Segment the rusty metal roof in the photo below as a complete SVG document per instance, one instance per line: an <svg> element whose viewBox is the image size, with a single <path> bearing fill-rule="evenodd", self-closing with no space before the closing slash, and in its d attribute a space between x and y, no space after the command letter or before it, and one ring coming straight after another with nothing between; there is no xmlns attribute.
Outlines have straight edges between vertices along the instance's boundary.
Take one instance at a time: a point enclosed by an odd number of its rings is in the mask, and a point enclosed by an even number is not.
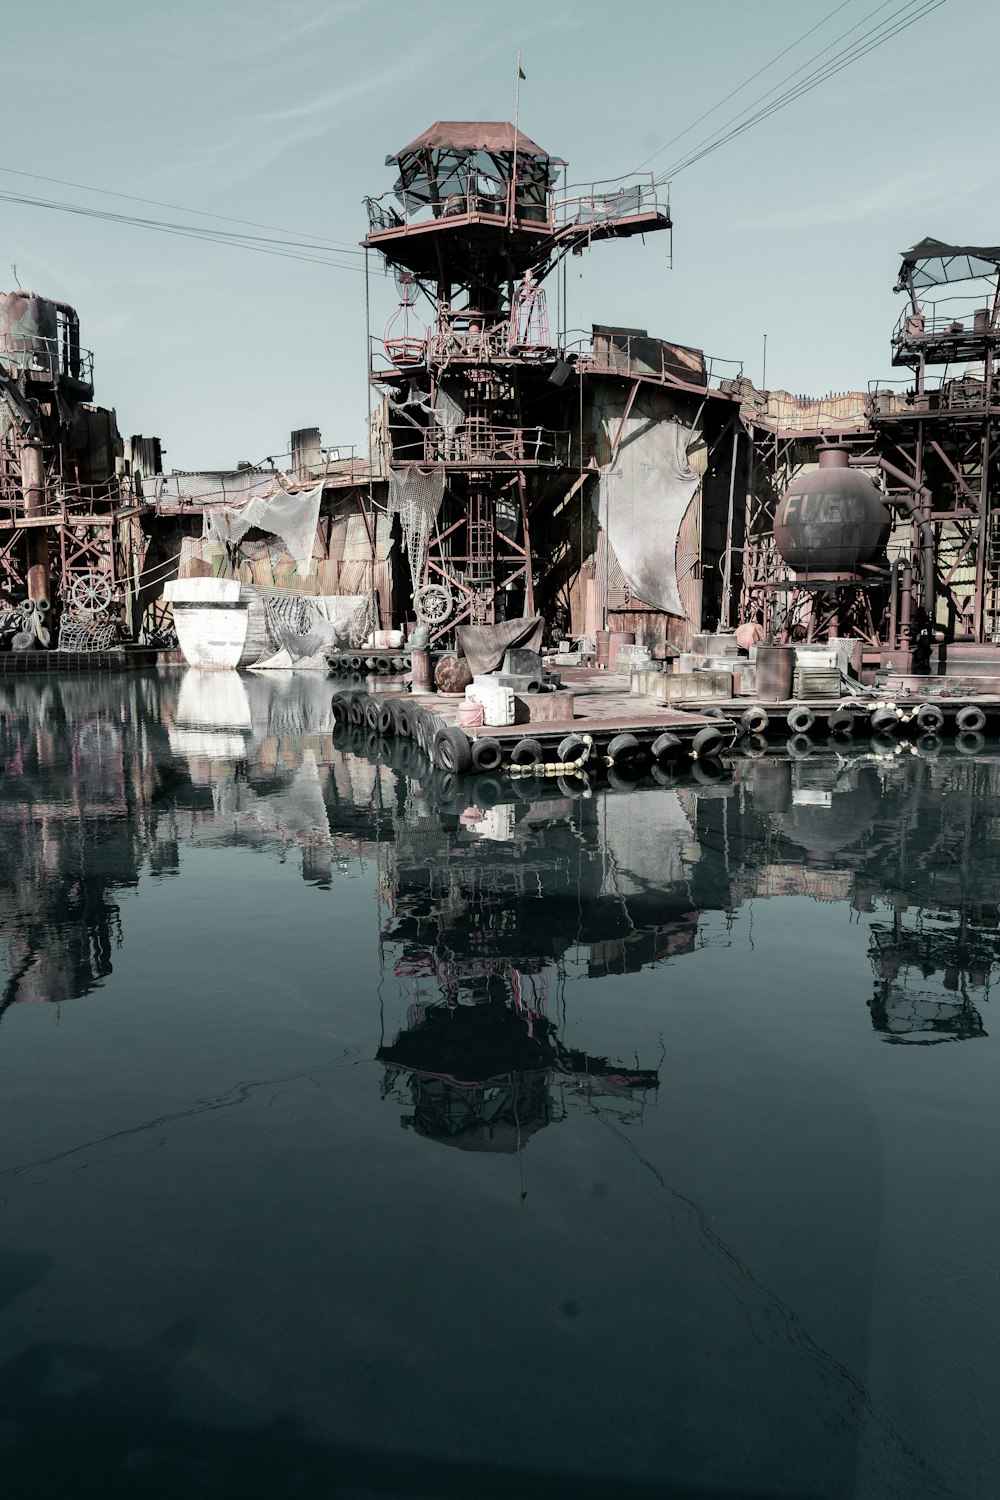
<svg viewBox="0 0 1000 1500"><path fill-rule="evenodd" d="M438 121L387 160L396 162L402 157L425 150L438 150L504 152L513 153L516 148L518 155L548 160L549 154L509 122L469 121Z"/></svg>

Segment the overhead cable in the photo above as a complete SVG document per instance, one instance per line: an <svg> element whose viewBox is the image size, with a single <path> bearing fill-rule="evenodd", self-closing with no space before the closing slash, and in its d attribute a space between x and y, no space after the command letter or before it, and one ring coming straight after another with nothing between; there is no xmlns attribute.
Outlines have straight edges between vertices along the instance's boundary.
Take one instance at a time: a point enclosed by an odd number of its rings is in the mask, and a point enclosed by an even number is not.
<svg viewBox="0 0 1000 1500"><path fill-rule="evenodd" d="M742 82L734 89L668 141L663 144L635 168L636 174L647 166L665 151L728 102L830 20L855 0L842 0L834 9ZM885 0L885 5L889 4L892 0Z"/></svg>
<svg viewBox="0 0 1000 1500"><path fill-rule="evenodd" d="M244 234L202 226L188 225L118 213L67 203L0 191L0 201L14 203L82 216L108 222L126 224L155 231L234 247L279 257L309 262L363 274L365 267L336 258L344 253L321 244L291 239L280 239ZM301 253L307 251L320 252L315 254Z"/></svg>
<svg viewBox="0 0 1000 1500"><path fill-rule="evenodd" d="M300 239L319 240L345 253L362 257L364 252L351 243L332 239L318 234L311 234L290 230L285 227L252 221L158 200L154 200L115 190L101 188L0 165L0 172L56 185L67 186L82 191L181 212L199 217L215 219L223 222L239 224L252 228L270 229Z"/></svg>
<svg viewBox="0 0 1000 1500"><path fill-rule="evenodd" d="M693 164L810 91L880 46L944 4L946 0L909 0L905 5L836 54L769 103L765 103L774 93L837 43L831 43L750 105L677 161L656 179L658 184L665 183ZM856 24L835 41L840 41L858 28ZM748 113L757 105L764 105L755 114ZM877 13L873 11L866 19Z"/></svg>

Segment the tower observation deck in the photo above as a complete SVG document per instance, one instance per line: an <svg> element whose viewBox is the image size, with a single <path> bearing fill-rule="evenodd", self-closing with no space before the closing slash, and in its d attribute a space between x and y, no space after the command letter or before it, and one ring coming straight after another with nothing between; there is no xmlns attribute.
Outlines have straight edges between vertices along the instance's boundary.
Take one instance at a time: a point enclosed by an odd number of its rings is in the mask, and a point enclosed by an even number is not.
<svg viewBox="0 0 1000 1500"><path fill-rule="evenodd" d="M380 436L392 508L398 512L408 552L416 611L438 638L462 622L489 623L535 610L536 563L531 548L531 514L543 491L548 498L575 478L572 436L575 387L566 388L574 367L559 331L550 327L544 283L568 253L580 253L594 241L625 238L671 228L669 206L651 176L568 186L566 165L508 122L439 121L385 160L398 174L390 192L367 200L369 230L364 243L394 271L400 302L380 340L370 338L372 380L386 398Z"/></svg>

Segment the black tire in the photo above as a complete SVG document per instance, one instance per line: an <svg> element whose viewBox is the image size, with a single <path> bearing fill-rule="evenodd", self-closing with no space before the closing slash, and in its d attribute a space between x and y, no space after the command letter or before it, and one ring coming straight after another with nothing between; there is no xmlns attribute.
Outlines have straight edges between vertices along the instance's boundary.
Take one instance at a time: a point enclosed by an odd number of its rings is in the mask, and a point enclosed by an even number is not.
<svg viewBox="0 0 1000 1500"><path fill-rule="evenodd" d="M441 810L450 811L458 810L454 806L459 794L459 786L458 779L453 772L436 770L434 774L433 789L434 795L437 805Z"/></svg>
<svg viewBox="0 0 1000 1500"><path fill-rule="evenodd" d="M381 744L381 740L376 728L368 727L364 741L363 752L366 758L372 761L376 760Z"/></svg>
<svg viewBox="0 0 1000 1500"><path fill-rule="evenodd" d="M343 725L349 722L350 701L346 694L342 693L333 694L331 707L334 723L338 725Z"/></svg>
<svg viewBox="0 0 1000 1500"><path fill-rule="evenodd" d="M607 755L614 765L622 764L636 758L641 749L638 739L630 733L625 732L614 736L610 741L607 747Z"/></svg>
<svg viewBox="0 0 1000 1500"><path fill-rule="evenodd" d="M805 705L799 704L792 708L786 716L786 723L793 735L807 735L815 725L816 719L814 712Z"/></svg>
<svg viewBox="0 0 1000 1500"><path fill-rule="evenodd" d="M560 775L556 779L557 785L564 796L569 798L578 799L583 795L587 785L586 780L574 776Z"/></svg>
<svg viewBox="0 0 1000 1500"><path fill-rule="evenodd" d="M397 767L405 776L411 773L417 753L413 744L409 739L402 739L399 745L397 755Z"/></svg>
<svg viewBox="0 0 1000 1500"><path fill-rule="evenodd" d="M979 731L964 731L957 736L955 743L956 750L961 754L966 756L980 754L985 747L985 738Z"/></svg>
<svg viewBox="0 0 1000 1500"><path fill-rule="evenodd" d="M873 733L869 742L871 750L877 754L894 754L900 747L898 739L892 735L881 733Z"/></svg>
<svg viewBox="0 0 1000 1500"><path fill-rule="evenodd" d="M413 705L407 703L399 704L397 712L398 731L401 737L412 740L414 733Z"/></svg>
<svg viewBox="0 0 1000 1500"><path fill-rule="evenodd" d="M639 778L639 773L629 762L625 761L608 769L607 778L609 786L619 792L630 792L634 790L636 783Z"/></svg>
<svg viewBox="0 0 1000 1500"><path fill-rule="evenodd" d="M674 763L668 762L664 763L654 762L651 768L652 777L660 786L672 787L676 784L678 773L677 767Z"/></svg>
<svg viewBox="0 0 1000 1500"><path fill-rule="evenodd" d="M574 762L585 756L589 756L591 747L581 735L574 733L570 733L561 740L557 749L557 760L561 763L567 763Z"/></svg>
<svg viewBox="0 0 1000 1500"><path fill-rule="evenodd" d="M798 733L792 735L786 743L786 752L790 759L802 760L813 754L815 747L813 743L806 734Z"/></svg>
<svg viewBox="0 0 1000 1500"><path fill-rule="evenodd" d="M982 732L986 724L986 716L982 709L975 705L965 705L957 711L955 723L957 728L962 734Z"/></svg>
<svg viewBox="0 0 1000 1500"><path fill-rule="evenodd" d="M481 737L473 741L471 752L472 764L477 770L491 772L498 770L502 764L503 752L501 743L493 737Z"/></svg>
<svg viewBox="0 0 1000 1500"><path fill-rule="evenodd" d="M854 729L854 716L850 711L842 709L836 709L828 715L827 728L831 736L843 738L852 737Z"/></svg>
<svg viewBox="0 0 1000 1500"><path fill-rule="evenodd" d="M705 727L697 732L691 743L691 751L693 758L709 757L717 755L724 747L724 738L720 730L714 727Z"/></svg>
<svg viewBox="0 0 1000 1500"><path fill-rule="evenodd" d="M654 739L650 748L652 757L656 761L668 761L676 758L680 753L683 747L682 742L679 737L669 732L664 732Z"/></svg>
<svg viewBox="0 0 1000 1500"><path fill-rule="evenodd" d="M47 614L50 610L51 606L49 599L42 598L33 602L36 613L40 616Z"/></svg>
<svg viewBox="0 0 1000 1500"><path fill-rule="evenodd" d="M358 694L352 699L349 711L349 716L350 722L353 726L358 727L365 723L365 710L367 699L367 694Z"/></svg>
<svg viewBox="0 0 1000 1500"><path fill-rule="evenodd" d="M397 733L397 726L395 705L387 701L383 701L379 708L377 727L381 735L395 737Z"/></svg>
<svg viewBox="0 0 1000 1500"><path fill-rule="evenodd" d="M501 782L497 777L490 775L480 775L474 782L472 788L472 801L476 806L485 809L498 805L504 801L504 790Z"/></svg>
<svg viewBox="0 0 1000 1500"><path fill-rule="evenodd" d="M738 748L747 759L757 759L766 753L768 747L765 738L760 735L751 735L740 741Z"/></svg>
<svg viewBox="0 0 1000 1500"><path fill-rule="evenodd" d="M871 717L870 723L872 734L891 736L897 734L899 727L899 720L895 710L887 708L875 709Z"/></svg>
<svg viewBox="0 0 1000 1500"><path fill-rule="evenodd" d="M444 772L462 776L470 770L472 763L471 748L469 740L464 731L456 725L438 729L432 739L432 760L435 767Z"/></svg>
<svg viewBox="0 0 1000 1500"><path fill-rule="evenodd" d="M705 757L694 763L691 769L691 774L694 780L704 785L716 784L724 779L726 774L725 768L720 760L715 757Z"/></svg>
<svg viewBox="0 0 1000 1500"><path fill-rule="evenodd" d="M700 710L702 716L724 722L728 722L728 715L720 708L716 706L709 706Z"/></svg>
<svg viewBox="0 0 1000 1500"><path fill-rule="evenodd" d="M765 734L768 728L770 720L766 711L761 705L753 705L745 710L741 716L740 723L749 734L760 735Z"/></svg>
<svg viewBox="0 0 1000 1500"><path fill-rule="evenodd" d="M919 728L924 734L933 735L938 735L944 726L945 720L944 712L937 704L925 703L919 706L916 712L915 720Z"/></svg>
<svg viewBox="0 0 1000 1500"><path fill-rule="evenodd" d="M364 661L362 657L358 655L350 656L349 663L350 669L355 672L360 672L364 664Z"/></svg>
<svg viewBox="0 0 1000 1500"><path fill-rule="evenodd" d="M382 703L380 699L373 696L368 699L364 707L364 722L369 729L377 730L382 710Z"/></svg>
<svg viewBox="0 0 1000 1500"><path fill-rule="evenodd" d="M537 740L526 738L517 742L511 752L511 764L519 766L530 766L542 763L544 756L542 746Z"/></svg>
<svg viewBox="0 0 1000 1500"><path fill-rule="evenodd" d="M940 735L929 733L918 737L915 746L917 755L922 759L929 760L937 760L944 743Z"/></svg>

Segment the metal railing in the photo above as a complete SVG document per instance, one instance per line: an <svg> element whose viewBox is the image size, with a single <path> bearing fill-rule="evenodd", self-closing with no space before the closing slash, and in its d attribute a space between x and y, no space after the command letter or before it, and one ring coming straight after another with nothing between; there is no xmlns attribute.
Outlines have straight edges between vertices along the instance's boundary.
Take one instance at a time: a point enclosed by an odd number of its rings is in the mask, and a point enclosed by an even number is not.
<svg viewBox="0 0 1000 1500"><path fill-rule="evenodd" d="M878 380L869 382L866 410L869 417L908 416L925 412L933 413L990 410L1000 406L1000 376L995 376L990 387L984 379L964 375L956 378L933 377L926 379L923 391L917 390L911 381Z"/></svg>
<svg viewBox="0 0 1000 1500"><path fill-rule="evenodd" d="M408 228L456 217L484 217L528 223L559 231L576 227L598 229L613 223L651 214L670 219L669 195L651 174L571 185L558 190L531 180L520 180L512 196L510 180L484 178L483 173L470 172L457 191L446 192L436 201L426 201L404 193L401 202L395 193L365 199L371 234Z"/></svg>
<svg viewBox="0 0 1000 1500"><path fill-rule="evenodd" d="M444 193L438 201L418 201L405 197L401 203L394 193L366 199L370 234L420 227L460 217L483 217L506 221L512 219L510 183L501 181L485 186L478 174L471 174L461 191ZM551 229L554 196L551 188L543 189L526 182L514 193L513 218L517 221ZM385 202L391 196L396 202Z"/></svg>
<svg viewBox="0 0 1000 1500"><path fill-rule="evenodd" d="M483 421L471 420L451 430L436 428L431 429L393 430L388 461L395 464L447 464L525 467L568 465L570 449L570 433L537 427L522 428L496 425Z"/></svg>
<svg viewBox="0 0 1000 1500"><path fill-rule="evenodd" d="M983 336L999 331L990 325L991 311L989 305L980 304L971 307L966 304L964 310L944 312L923 312L915 313L911 310L904 310L895 327L892 338L893 344L918 343L924 341L946 341L950 338Z"/></svg>
<svg viewBox="0 0 1000 1500"><path fill-rule="evenodd" d="M0 347L0 353L12 372L26 373L30 376L64 376L87 385L93 386L93 352L87 349L68 347L65 339L59 336L28 335L24 336L7 335Z"/></svg>
<svg viewBox="0 0 1000 1500"><path fill-rule="evenodd" d="M615 222L653 213L670 218L669 198L657 185L651 172L638 178L615 179L568 187L553 205L553 216L557 228L582 227L598 228Z"/></svg>
<svg viewBox="0 0 1000 1500"><path fill-rule="evenodd" d="M724 380L737 381L743 376L743 361L712 356L647 335L583 335L577 339L564 345L559 352L574 357L577 369L590 374L616 374L631 378L653 379L665 384L684 383L702 388L719 387ZM698 354L698 361L687 357Z"/></svg>

